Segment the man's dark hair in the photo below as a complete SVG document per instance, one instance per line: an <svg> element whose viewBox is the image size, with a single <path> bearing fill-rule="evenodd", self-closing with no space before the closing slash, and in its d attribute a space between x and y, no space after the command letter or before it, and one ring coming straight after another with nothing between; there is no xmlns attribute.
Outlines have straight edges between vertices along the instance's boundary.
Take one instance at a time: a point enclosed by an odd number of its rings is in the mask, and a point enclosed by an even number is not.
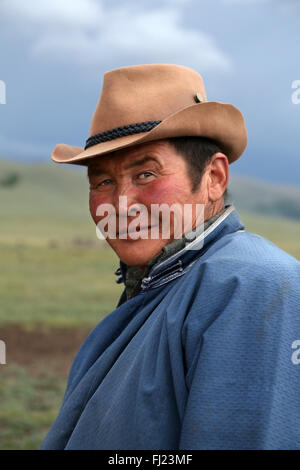
<svg viewBox="0 0 300 470"><path fill-rule="evenodd" d="M168 139L169 143L174 147L176 151L184 157L187 163L188 171L192 184L192 192L196 191L200 184L206 165L214 154L221 151L223 153L216 143L212 139L201 137L176 137ZM228 195L227 187L223 195L224 202L226 202Z"/></svg>

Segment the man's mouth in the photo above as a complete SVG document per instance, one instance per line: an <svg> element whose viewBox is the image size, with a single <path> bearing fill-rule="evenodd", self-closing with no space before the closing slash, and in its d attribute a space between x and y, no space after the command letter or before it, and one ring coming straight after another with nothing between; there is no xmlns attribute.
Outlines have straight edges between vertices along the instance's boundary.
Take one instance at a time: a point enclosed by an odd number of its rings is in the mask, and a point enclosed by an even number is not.
<svg viewBox="0 0 300 470"><path fill-rule="evenodd" d="M153 226L149 226L137 227L133 229L128 229L118 232L116 232L117 237L133 234L139 234L142 232L148 231L157 227L159 225L155 225Z"/></svg>

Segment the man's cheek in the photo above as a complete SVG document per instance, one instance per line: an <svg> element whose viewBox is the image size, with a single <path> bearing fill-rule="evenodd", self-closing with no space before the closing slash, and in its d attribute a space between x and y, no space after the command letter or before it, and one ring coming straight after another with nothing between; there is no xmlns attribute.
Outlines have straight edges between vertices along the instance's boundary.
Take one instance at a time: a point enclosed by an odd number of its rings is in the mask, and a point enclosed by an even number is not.
<svg viewBox="0 0 300 470"><path fill-rule="evenodd" d="M161 181L159 178L158 180L153 182L153 183L143 190L143 198L147 205L147 207L149 203L154 204L160 204L163 202L167 203L171 203L175 197L176 193L178 193L178 188L174 185L169 184L165 181Z"/></svg>
<svg viewBox="0 0 300 470"><path fill-rule="evenodd" d="M95 214L97 214L97 210L100 204L104 203L103 202L97 195L91 192L90 191L89 200L89 207L90 213L95 223L97 224L97 222L101 219Z"/></svg>

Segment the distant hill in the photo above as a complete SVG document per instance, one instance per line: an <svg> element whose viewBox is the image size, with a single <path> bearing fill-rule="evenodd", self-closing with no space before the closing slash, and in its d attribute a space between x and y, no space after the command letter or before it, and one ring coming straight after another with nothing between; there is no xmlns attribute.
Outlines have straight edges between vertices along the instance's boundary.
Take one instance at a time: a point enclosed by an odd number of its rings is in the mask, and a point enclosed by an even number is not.
<svg viewBox="0 0 300 470"><path fill-rule="evenodd" d="M45 210L49 213L55 212L64 214L66 208L75 215L82 212L83 207L86 207L88 186L85 169L73 170L63 165L59 166L51 163L24 163L0 159L0 197L1 213L7 209L10 213L12 209L22 209L27 212L39 214Z"/></svg>
<svg viewBox="0 0 300 470"><path fill-rule="evenodd" d="M0 243L19 245L46 245L54 247L67 244L69 246L98 245L94 224L89 213L88 194L88 184L85 168L47 163L32 164L9 161L0 159ZM280 247L300 259L300 189L283 186L276 186L269 183L256 181L232 174L229 189L229 201L233 202L238 210L246 230L260 235L272 241Z"/></svg>
<svg viewBox="0 0 300 470"><path fill-rule="evenodd" d="M276 217L284 217L290 219L300 220L300 187L273 184L265 181L254 180L234 174L230 175L229 191L230 199L239 210Z"/></svg>
<svg viewBox="0 0 300 470"><path fill-rule="evenodd" d="M81 216L86 211L88 202L88 186L85 169L64 165L58 165L50 163L38 163L33 164L16 162L0 159L0 211L2 215L7 211L22 211L27 213L40 215L46 211L48 215L65 216L68 209L68 216ZM285 217L291 219L300 220L300 187L291 187L283 185L276 185L268 182L249 179L235 174L231 174L229 186L229 200L234 203L238 210L275 217Z"/></svg>
<svg viewBox="0 0 300 470"><path fill-rule="evenodd" d="M33 240L57 239L61 240L82 237L94 237L95 233L94 226L88 210L88 185L86 173L83 169L70 169L63 166L59 167L53 163L40 163L30 164L4 160L0 160L0 238Z"/></svg>

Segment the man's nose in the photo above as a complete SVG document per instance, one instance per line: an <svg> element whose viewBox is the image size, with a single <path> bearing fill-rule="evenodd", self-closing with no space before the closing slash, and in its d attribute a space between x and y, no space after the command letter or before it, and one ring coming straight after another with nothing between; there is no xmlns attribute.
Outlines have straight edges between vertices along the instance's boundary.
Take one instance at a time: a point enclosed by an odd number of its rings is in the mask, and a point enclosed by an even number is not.
<svg viewBox="0 0 300 470"><path fill-rule="evenodd" d="M114 206L117 214L123 215L127 215L130 207L139 204L139 192L137 188L133 184L129 182L122 182L117 185L114 194Z"/></svg>

